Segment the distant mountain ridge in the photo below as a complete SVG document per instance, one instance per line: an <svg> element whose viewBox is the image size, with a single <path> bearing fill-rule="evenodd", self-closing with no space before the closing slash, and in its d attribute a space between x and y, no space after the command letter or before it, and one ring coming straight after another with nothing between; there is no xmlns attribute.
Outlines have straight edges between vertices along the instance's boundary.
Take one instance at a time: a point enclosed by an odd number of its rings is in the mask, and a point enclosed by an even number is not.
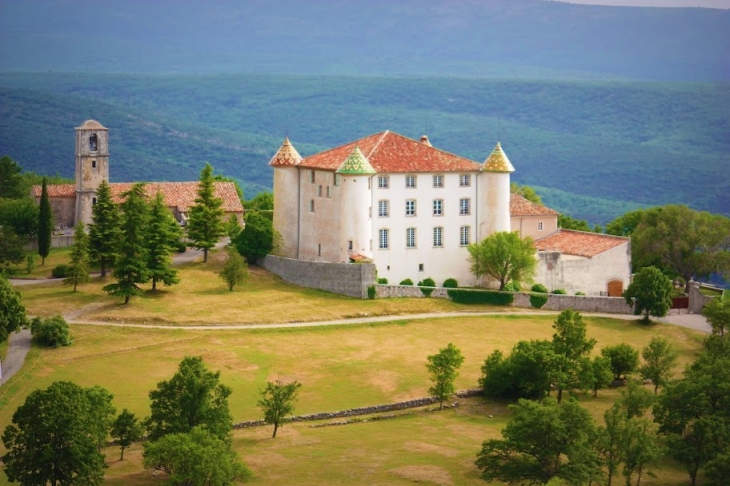
<svg viewBox="0 0 730 486"><path fill-rule="evenodd" d="M606 7L533 0L355 0L335 2L288 0L237 0L153 2L139 0L87 2L79 0L48 1L44 0L0 0L0 70L5 71L53 71L208 74L225 73L262 73L415 76L459 76L521 78L685 80L690 81L730 80L730 11L695 8L677 9Z"/></svg>

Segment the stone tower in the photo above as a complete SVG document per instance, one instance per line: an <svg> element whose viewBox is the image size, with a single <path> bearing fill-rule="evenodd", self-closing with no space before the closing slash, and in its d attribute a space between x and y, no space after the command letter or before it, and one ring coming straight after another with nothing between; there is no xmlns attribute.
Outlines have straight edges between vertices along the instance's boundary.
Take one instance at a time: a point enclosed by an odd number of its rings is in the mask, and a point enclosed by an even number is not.
<svg viewBox="0 0 730 486"><path fill-rule="evenodd" d="M76 161L75 170L76 182L75 191L76 195L75 218L75 224L82 222L87 225L92 222L92 208L96 201L97 189L103 180L109 181L108 129L104 127L97 121L91 119L86 121L80 126L75 128L76 132Z"/></svg>
<svg viewBox="0 0 730 486"><path fill-rule="evenodd" d="M335 172L341 178L342 200L341 248L347 248L348 257L357 254L372 258L372 250L370 246L370 241L372 237L372 224L369 212L372 201L370 186L367 180L377 173L357 145Z"/></svg>
<svg viewBox="0 0 730 486"><path fill-rule="evenodd" d="M274 196L274 208L273 225L275 230L281 235L283 245L278 254L288 258L297 258L298 254L299 240L298 214L299 206L299 170L298 165L303 159L287 138L268 164L274 168L273 192Z"/></svg>
<svg viewBox="0 0 730 486"><path fill-rule="evenodd" d="M477 240L478 242L496 232L510 231L510 176L515 170L498 141L496 146L483 165L479 176L485 184L480 184L480 190L478 203L481 211Z"/></svg>

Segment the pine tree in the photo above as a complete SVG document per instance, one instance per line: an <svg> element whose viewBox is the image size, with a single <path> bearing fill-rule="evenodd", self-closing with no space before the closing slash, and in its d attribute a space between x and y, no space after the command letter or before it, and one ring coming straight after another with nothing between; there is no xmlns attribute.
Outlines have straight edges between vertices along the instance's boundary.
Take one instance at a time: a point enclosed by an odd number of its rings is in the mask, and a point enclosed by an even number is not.
<svg viewBox="0 0 730 486"><path fill-rule="evenodd" d="M92 209L93 224L90 225L89 232L90 252L93 259L99 261L102 278L106 276L107 266L113 264L119 242L121 238L120 215L118 207L112 200L111 187L106 181L103 180L97 191L97 202Z"/></svg>
<svg viewBox="0 0 730 486"><path fill-rule="evenodd" d="M175 249L177 243L182 236L182 231L165 204L162 194L159 191L150 206L150 219L146 229L146 239L145 244L147 251L146 265L152 281L152 290L156 290L156 285L158 281L167 286L178 284L177 271L171 268L172 263L171 256Z"/></svg>
<svg viewBox="0 0 730 486"><path fill-rule="evenodd" d="M138 183L133 186L131 190L123 194L125 201L120 205L123 213L121 226L122 236L112 275L117 279L117 283L108 285L102 288L111 295L126 297L124 303L128 303L131 296L142 294L142 290L136 285L148 282L150 278L146 265L147 251L145 244L145 229L149 219L149 207L145 197L144 184Z"/></svg>
<svg viewBox="0 0 730 486"><path fill-rule="evenodd" d="M45 264L45 259L48 255L50 251L53 226L53 219L51 207L49 199L46 178L43 178L39 212L38 243L38 253L42 260L41 266Z"/></svg>
<svg viewBox="0 0 730 486"><path fill-rule="evenodd" d="M66 272L66 277L63 282L65 284L73 284L73 291L77 292L77 285L83 283L88 282L89 278L89 269L88 265L89 253L89 241L83 223L79 222L75 228L74 241L71 252L71 261Z"/></svg>
<svg viewBox="0 0 730 486"><path fill-rule="evenodd" d="M195 200L195 205L191 207L187 227L188 238L192 241L195 248L203 250L204 254L204 262L207 262L208 252L225 233L225 227L222 217L224 213L222 207L223 201L215 196L214 191L213 167L207 162L201 173L198 192L198 196Z"/></svg>

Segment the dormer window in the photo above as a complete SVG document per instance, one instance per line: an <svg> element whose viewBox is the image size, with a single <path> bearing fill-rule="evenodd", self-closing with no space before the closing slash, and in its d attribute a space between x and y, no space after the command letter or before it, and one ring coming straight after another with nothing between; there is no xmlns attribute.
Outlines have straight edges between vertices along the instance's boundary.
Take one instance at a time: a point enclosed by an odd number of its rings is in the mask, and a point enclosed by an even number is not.
<svg viewBox="0 0 730 486"><path fill-rule="evenodd" d="M96 134L92 134L89 138L89 150L93 152L94 152L98 150L98 138Z"/></svg>

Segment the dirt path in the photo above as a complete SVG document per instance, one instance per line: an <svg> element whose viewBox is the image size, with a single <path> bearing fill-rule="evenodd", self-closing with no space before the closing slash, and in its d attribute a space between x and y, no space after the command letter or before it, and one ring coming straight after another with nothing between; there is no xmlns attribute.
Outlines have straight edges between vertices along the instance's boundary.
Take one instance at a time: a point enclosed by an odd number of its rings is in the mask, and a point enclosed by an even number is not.
<svg viewBox="0 0 730 486"><path fill-rule="evenodd" d="M2 364L2 376L0 379L0 387L22 368L26 356L31 347L31 334L29 329L24 329L11 335L7 355Z"/></svg>

